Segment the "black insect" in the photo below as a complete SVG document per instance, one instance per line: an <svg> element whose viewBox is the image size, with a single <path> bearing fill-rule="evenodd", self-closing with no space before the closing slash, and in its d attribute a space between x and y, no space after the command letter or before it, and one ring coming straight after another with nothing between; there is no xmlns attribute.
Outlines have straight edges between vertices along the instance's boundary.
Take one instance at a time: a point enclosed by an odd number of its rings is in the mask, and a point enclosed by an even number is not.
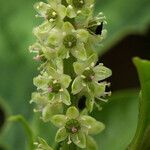
<svg viewBox="0 0 150 150"><path fill-rule="evenodd" d="M102 21L100 25L94 25L90 27L88 27L88 30L93 34L97 35L101 35L102 33L103 26L103 22Z"/></svg>

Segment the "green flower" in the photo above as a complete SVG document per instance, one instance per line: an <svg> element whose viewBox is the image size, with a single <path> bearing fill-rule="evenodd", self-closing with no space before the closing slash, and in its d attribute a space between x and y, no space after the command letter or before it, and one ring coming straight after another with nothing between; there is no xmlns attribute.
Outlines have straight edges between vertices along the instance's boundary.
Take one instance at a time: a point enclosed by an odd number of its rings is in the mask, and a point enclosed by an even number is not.
<svg viewBox="0 0 150 150"><path fill-rule="evenodd" d="M76 62L73 64L75 73L77 74L77 76L73 82L72 85L72 92L73 94L77 94L83 90L89 94L90 94L90 96L98 98L106 95L107 94L109 93L105 92L105 87L106 89L107 83L105 82L99 82L111 76L112 73L111 70L106 67L102 64L95 66L96 61L96 57L95 54L93 54L85 61L80 62Z"/></svg>
<svg viewBox="0 0 150 150"><path fill-rule="evenodd" d="M62 27L62 30L58 30L57 32L55 28L53 33L51 32L48 38L48 40L49 44L54 43L55 46L58 51L58 56L61 56L63 58L68 58L70 53L75 57L78 59L84 60L88 58L87 57L86 51L84 45L85 42L86 44L89 34L87 30L81 29L75 30L72 24L68 22L65 22Z"/></svg>
<svg viewBox="0 0 150 150"><path fill-rule="evenodd" d="M88 18L88 22L85 22L87 23L83 25L86 27L90 34L89 39L90 44L94 46L100 43L105 39L107 34L107 30L104 28L104 24L105 25L107 24L106 19L106 18L102 12L101 12L95 17L91 16Z"/></svg>
<svg viewBox="0 0 150 150"><path fill-rule="evenodd" d="M49 22L53 24L53 23L55 24L60 21L64 19L66 15L66 7L61 4L61 0L49 0L49 3L39 2L35 3L34 7L38 13L40 17L42 17L49 21Z"/></svg>
<svg viewBox="0 0 150 150"><path fill-rule="evenodd" d="M86 137L89 135L93 134L97 134L101 132L105 127L104 124L98 121L97 121L93 118L89 116L85 115L80 115L78 110L76 109L77 108L73 106L67 109L66 115L57 115L53 116L51 120L54 125L58 127L59 127L59 129L56 134L55 140L57 141L55 142L61 142L67 139L68 139L68 144L70 144L72 142L76 145L81 148L86 148L87 146L87 142ZM88 143L89 145L89 142Z"/></svg>
<svg viewBox="0 0 150 150"><path fill-rule="evenodd" d="M47 72L42 72L42 74L34 78L34 84L37 88L38 92L34 92L32 95L31 104L32 102L36 103L37 107L37 108L33 110L36 112L42 112L42 120L46 122L50 120L51 116L56 115L54 114L62 113L63 109L63 108L62 104L69 105L71 104L70 97L70 95L67 89L71 81L71 79L69 76L62 73L61 69L59 69L59 73L53 68L49 66L47 70Z"/></svg>
<svg viewBox="0 0 150 150"><path fill-rule="evenodd" d="M41 112L42 116L41 117L44 122L46 122L50 121L50 120L52 116L63 112L63 109L62 102L61 102L58 100L51 100L50 101L49 96L48 94L44 94L44 96L42 93L38 92L34 92L33 94L32 92L32 98L30 102L31 103L35 103L36 105L36 109L35 107L34 112Z"/></svg>
<svg viewBox="0 0 150 150"><path fill-rule="evenodd" d="M36 149L34 150L53 150L47 143L45 140L39 137L38 140L39 141L34 143L34 144L36 147Z"/></svg>
<svg viewBox="0 0 150 150"><path fill-rule="evenodd" d="M68 4L67 11L67 16L71 18L77 17L76 16L81 14L82 16L83 14L87 16L92 13L94 4L94 0L66 0Z"/></svg>
<svg viewBox="0 0 150 150"><path fill-rule="evenodd" d="M33 45L29 47L29 51L35 54L36 55L32 58L37 61L41 61L45 63L45 62L49 61L49 63L52 59L55 60L59 57L57 57L57 52L53 49L47 46L44 46L42 45L38 42L34 43Z"/></svg>
<svg viewBox="0 0 150 150"><path fill-rule="evenodd" d="M40 92L44 95L48 95L50 101L51 100L57 100L64 103L64 104L69 105L71 104L70 99L70 95L67 89L71 81L71 80L70 76L63 74L60 69L58 73L54 68L53 68L49 66L47 69L47 72L43 72L43 74L38 76L33 79L34 84Z"/></svg>

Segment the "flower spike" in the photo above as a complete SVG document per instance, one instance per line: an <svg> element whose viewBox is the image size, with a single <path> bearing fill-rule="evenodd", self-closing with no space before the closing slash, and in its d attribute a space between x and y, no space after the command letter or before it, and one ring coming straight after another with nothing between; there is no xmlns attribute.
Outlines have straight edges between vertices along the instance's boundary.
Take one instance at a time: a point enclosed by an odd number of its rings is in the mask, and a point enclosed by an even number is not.
<svg viewBox="0 0 150 150"><path fill-rule="evenodd" d="M39 68L40 73L33 79L33 83L36 87L36 91L32 93L32 95L30 103L35 103L36 107L34 108L34 112L41 113L41 119L45 122L49 122L59 128L55 136L55 141L58 145L58 150L64 149L68 146L78 147L82 149L93 150L98 150L97 144L92 136L101 132L105 129L105 125L101 122L90 116L90 113L95 109L95 105L100 111L102 108L99 102L106 102L108 101L107 97L111 95L111 92L105 89L111 85L106 80L112 75L112 71L101 63L97 64L98 59L98 55L94 48L98 44L100 44L105 37L107 32L105 28L106 23L106 18L101 11L97 16L93 16L94 0L47 0L47 2L39 2L35 3L34 7L38 14L37 17L41 17L45 21L33 29L33 33L37 39L33 45L28 48L30 52L34 53L33 59L41 63ZM38 142L35 142L36 150L53 150L44 139L38 137ZM80 101L84 101L86 105L80 108ZM84 100L81 98L84 97Z"/></svg>

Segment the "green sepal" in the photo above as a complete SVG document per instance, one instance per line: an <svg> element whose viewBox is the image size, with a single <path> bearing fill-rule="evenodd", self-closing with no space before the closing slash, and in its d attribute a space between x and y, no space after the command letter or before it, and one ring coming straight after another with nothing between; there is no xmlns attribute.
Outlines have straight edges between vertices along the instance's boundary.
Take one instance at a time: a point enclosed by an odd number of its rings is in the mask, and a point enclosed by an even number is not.
<svg viewBox="0 0 150 150"><path fill-rule="evenodd" d="M74 62L73 64L74 70L77 75L81 75L83 72L85 68L83 64L79 62Z"/></svg>
<svg viewBox="0 0 150 150"><path fill-rule="evenodd" d="M72 136L72 140L74 144L81 148L85 148L86 146L86 138L85 134L81 131L80 130L77 134L73 135Z"/></svg>
<svg viewBox="0 0 150 150"><path fill-rule="evenodd" d="M75 118L74 119L78 117L79 116L79 112L77 108L73 106L71 107L69 107L66 113L67 117L71 118Z"/></svg>
<svg viewBox="0 0 150 150"><path fill-rule="evenodd" d="M71 34L69 33L73 31L71 30L75 30L74 29L73 25L69 22L65 22L63 25L62 31L63 30L65 32Z"/></svg>
<svg viewBox="0 0 150 150"><path fill-rule="evenodd" d="M76 77L72 84L72 92L74 95L78 93L83 89L83 85L82 84L83 82L81 77L79 76L77 77Z"/></svg>
<svg viewBox="0 0 150 150"><path fill-rule="evenodd" d="M36 87L41 88L43 88L47 85L48 81L48 80L43 77L44 76L39 75L33 79L33 83Z"/></svg>
<svg viewBox="0 0 150 150"><path fill-rule="evenodd" d="M87 59L87 57L86 50L83 43L78 43L76 47L71 49L71 52L74 57L80 60L84 60L83 61Z"/></svg>
<svg viewBox="0 0 150 150"><path fill-rule="evenodd" d="M93 83L94 89L94 96L97 97L103 96L105 92L106 87L106 83L101 83L95 82Z"/></svg>
<svg viewBox="0 0 150 150"><path fill-rule="evenodd" d="M34 7L37 12L42 16L45 16L47 10L50 9L50 5L47 4L43 2L38 2L34 4Z"/></svg>
<svg viewBox="0 0 150 150"><path fill-rule="evenodd" d="M51 119L51 121L56 127L60 127L64 126L64 125L66 121L66 116L64 115L54 115Z"/></svg>
<svg viewBox="0 0 150 150"><path fill-rule="evenodd" d="M83 29L78 29L77 32L78 37L81 41L85 43L85 41L86 43L89 35L89 32Z"/></svg>
<svg viewBox="0 0 150 150"><path fill-rule="evenodd" d="M88 133L91 134L97 134L104 130L105 129L105 125L101 122L98 121L92 117L90 116L84 115L82 116L81 117L81 121L82 125L88 127Z"/></svg>
<svg viewBox="0 0 150 150"><path fill-rule="evenodd" d="M57 80L58 79L60 78L60 74L53 68L51 67L47 67L47 71L49 75L53 77L53 78Z"/></svg>
<svg viewBox="0 0 150 150"><path fill-rule="evenodd" d="M64 127L60 128L57 132L55 137L55 141L59 143L59 142L64 141L67 137L68 135L65 128Z"/></svg>
<svg viewBox="0 0 150 150"><path fill-rule="evenodd" d="M61 19L64 19L66 15L67 11L66 7L63 5L59 5L58 10L59 14Z"/></svg>
<svg viewBox="0 0 150 150"><path fill-rule="evenodd" d="M37 144L38 148L36 150L42 149L43 150L53 150L47 143L43 138L38 137L38 146Z"/></svg>
<svg viewBox="0 0 150 150"><path fill-rule="evenodd" d="M89 96L89 97L86 98L86 106L88 111L91 112L93 111L94 103L94 97Z"/></svg>
<svg viewBox="0 0 150 150"><path fill-rule="evenodd" d="M63 103L67 105L71 105L70 94L69 93L66 89L62 89L64 90L58 94L60 94L60 99Z"/></svg>
<svg viewBox="0 0 150 150"><path fill-rule="evenodd" d="M71 5L67 7L67 12L66 13L69 18L73 18L76 17L76 14L72 6Z"/></svg>
<svg viewBox="0 0 150 150"><path fill-rule="evenodd" d="M42 105L42 107L46 105L47 105L48 101L48 98L46 96L42 95L41 94L37 92L33 92L32 94L30 103L34 103L33 102L37 104L37 105L41 107Z"/></svg>
<svg viewBox="0 0 150 150"><path fill-rule="evenodd" d="M86 144L87 148L86 146L87 150L98 150L98 147L96 141L90 136L86 136Z"/></svg>
<svg viewBox="0 0 150 150"><path fill-rule="evenodd" d="M60 81L64 87L64 88L68 88L71 81L71 77L67 75L63 74L62 76L61 74Z"/></svg>
<svg viewBox="0 0 150 150"><path fill-rule="evenodd" d="M101 65L99 65L93 68L95 69L93 69L95 73L95 80L99 81L102 80L103 80L111 76L112 75L112 71L108 68L100 64Z"/></svg>
<svg viewBox="0 0 150 150"><path fill-rule="evenodd" d="M49 104L45 106L42 112L42 118L44 122L46 122L50 121L52 116L57 114L62 113L62 104L57 102L58 103Z"/></svg>

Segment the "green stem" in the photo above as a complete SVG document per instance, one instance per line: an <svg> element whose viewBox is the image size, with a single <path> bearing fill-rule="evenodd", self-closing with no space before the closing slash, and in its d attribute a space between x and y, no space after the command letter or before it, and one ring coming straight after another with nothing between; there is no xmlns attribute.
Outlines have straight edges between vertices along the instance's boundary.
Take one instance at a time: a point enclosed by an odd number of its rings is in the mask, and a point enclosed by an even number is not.
<svg viewBox="0 0 150 150"><path fill-rule="evenodd" d="M30 127L29 126L28 122L26 121L24 117L20 115L15 115L17 116L12 116L8 118L8 121L14 122L18 122L22 124L26 132L25 132L27 135L29 146L29 150L34 150L34 144L33 146L34 141L34 138L33 133Z"/></svg>
<svg viewBox="0 0 150 150"><path fill-rule="evenodd" d="M72 81L75 79L76 75L74 71L73 64L76 60L75 57L73 57L70 53L70 57L69 58L64 60L64 67L65 65L64 69L64 73L68 75L72 78ZM72 105L76 106L77 108L77 96L73 95L71 91L73 91L71 89L71 85L72 85L71 83L68 89L68 90L70 94Z"/></svg>

